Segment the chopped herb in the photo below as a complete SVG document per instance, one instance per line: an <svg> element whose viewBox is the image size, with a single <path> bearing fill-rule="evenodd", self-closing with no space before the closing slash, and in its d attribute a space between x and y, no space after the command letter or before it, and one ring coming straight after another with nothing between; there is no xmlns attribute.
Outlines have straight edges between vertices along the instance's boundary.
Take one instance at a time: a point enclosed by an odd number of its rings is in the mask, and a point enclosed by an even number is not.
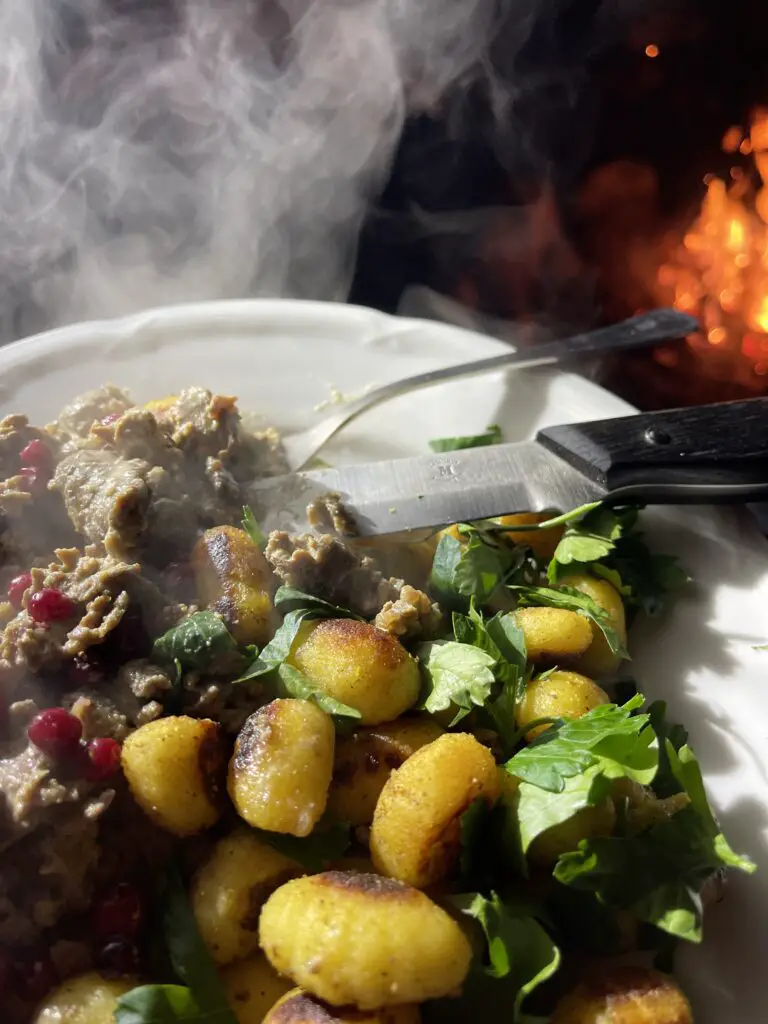
<svg viewBox="0 0 768 1024"><path fill-rule="evenodd" d="M247 505L243 507L242 528L249 536L259 548L263 551L267 543L267 537L263 532L260 527L251 508Z"/></svg>
<svg viewBox="0 0 768 1024"><path fill-rule="evenodd" d="M439 453L493 445L502 442L502 434L499 425L493 425L486 428L486 432L481 434L433 439L428 442L430 449L434 452Z"/></svg>
<svg viewBox="0 0 768 1024"><path fill-rule="evenodd" d="M451 901L457 908L480 924L486 940L487 962L484 968L485 974L499 983L499 992L494 985L486 988L486 996L497 1005L497 1000L511 1004L511 1021L520 1021L521 1006L527 996L556 972L560 963L560 952L542 925L523 907L516 907L512 902L503 902L494 891L489 898L477 893L453 897Z"/></svg>
<svg viewBox="0 0 768 1024"><path fill-rule="evenodd" d="M351 825L343 822L336 822L324 827L321 821L309 836L303 838L270 832L260 831L259 835L263 840L279 852L301 864L307 871L315 873L322 871L331 863L343 857L351 845Z"/></svg>
<svg viewBox="0 0 768 1024"><path fill-rule="evenodd" d="M173 869L167 875L163 918L165 939L173 968L178 978L187 985L152 985L135 988L119 998L114 1013L116 1024L175 1024L176 1020L191 1024L238 1024L235 1015L228 1005L217 967L200 935L179 874Z"/></svg>
<svg viewBox="0 0 768 1024"><path fill-rule="evenodd" d="M618 633L613 626L612 620L608 613L589 596L574 588L562 586L557 589L545 587L513 585L508 588L517 594L520 605L544 606L560 608L577 612L587 617L601 630L612 652L622 658L627 659L629 655Z"/></svg>
<svg viewBox="0 0 768 1024"><path fill-rule="evenodd" d="M445 534L440 538L433 561L430 583L430 588L444 606L453 610L466 611L473 597L478 607L482 607L503 584L516 578L525 565L527 551L496 542L490 534L485 534L474 527L467 526L467 540L463 543L449 534Z"/></svg>
<svg viewBox="0 0 768 1024"><path fill-rule="evenodd" d="M451 725L457 724L476 706L482 707L492 691L495 680L493 669L495 660L492 656L472 645L451 641L439 640L429 643L422 644L417 651L425 684L421 707L432 713L454 707L457 711Z"/></svg>
<svg viewBox="0 0 768 1024"><path fill-rule="evenodd" d="M235 682L244 682L264 676L272 672L287 659L296 636L303 622L323 618L360 618L348 610L341 608L321 599L288 586L281 586L276 593L274 601L275 607L285 617L272 638Z"/></svg>
<svg viewBox="0 0 768 1024"><path fill-rule="evenodd" d="M506 770L529 784L554 793L564 792L567 778L576 777L597 764L607 778L629 777L642 784L651 783L658 766L658 751L654 731L649 726L649 714L634 714L645 700L639 694L624 705L606 704L597 706L582 717L553 725L510 759L505 765Z"/></svg>
<svg viewBox="0 0 768 1024"><path fill-rule="evenodd" d="M309 701L331 716L358 720L362 717L360 711L336 700L311 682L306 676L293 666L284 663L279 665L277 672L278 684L276 697L290 697Z"/></svg>
<svg viewBox="0 0 768 1024"><path fill-rule="evenodd" d="M178 664L185 670L206 668L220 656L238 653L238 646L219 615L211 611L205 610L193 614L155 640L152 653L154 658L167 664Z"/></svg>

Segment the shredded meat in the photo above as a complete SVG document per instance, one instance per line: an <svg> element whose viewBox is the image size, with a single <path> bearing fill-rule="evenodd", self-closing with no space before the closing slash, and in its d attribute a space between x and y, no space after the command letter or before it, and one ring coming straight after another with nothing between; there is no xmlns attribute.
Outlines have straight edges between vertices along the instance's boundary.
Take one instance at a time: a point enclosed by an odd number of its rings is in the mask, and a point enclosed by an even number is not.
<svg viewBox="0 0 768 1024"><path fill-rule="evenodd" d="M374 624L379 628L401 638L411 638L415 637L436 638L440 634L443 623L443 617L440 608L424 593L406 584L401 588L399 597L394 601L387 601L375 617Z"/></svg>
<svg viewBox="0 0 768 1024"><path fill-rule="evenodd" d="M307 521L314 531L321 533L336 534L340 536L353 537L357 536L358 531L354 520L344 506L339 495L335 493L330 493L311 502L307 508Z"/></svg>
<svg viewBox="0 0 768 1024"><path fill-rule="evenodd" d="M373 560L366 556L359 559L342 541L330 535L316 536L312 534L291 535L283 531L273 531L269 537L265 557L279 578L285 583L349 609L366 618L373 617L387 601L396 600L404 581L385 579Z"/></svg>
<svg viewBox="0 0 768 1024"><path fill-rule="evenodd" d="M49 428L49 432L71 448L79 446L77 442L87 439L94 424L113 416L119 416L134 404L126 393L110 384L101 388L84 393L63 409L58 418Z"/></svg>

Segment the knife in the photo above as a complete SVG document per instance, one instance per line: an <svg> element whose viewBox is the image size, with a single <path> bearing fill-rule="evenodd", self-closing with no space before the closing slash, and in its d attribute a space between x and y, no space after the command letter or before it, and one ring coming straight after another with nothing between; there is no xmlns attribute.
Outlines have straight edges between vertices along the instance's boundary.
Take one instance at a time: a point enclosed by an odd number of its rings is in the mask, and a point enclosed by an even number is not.
<svg viewBox="0 0 768 1024"><path fill-rule="evenodd" d="M601 499L612 503L699 504L760 501L768 498L768 397L544 428L530 441L298 473L261 481L252 487L251 500L265 529L291 529L306 524L306 504L331 493L337 494L362 537L475 520L519 511L566 510Z"/></svg>

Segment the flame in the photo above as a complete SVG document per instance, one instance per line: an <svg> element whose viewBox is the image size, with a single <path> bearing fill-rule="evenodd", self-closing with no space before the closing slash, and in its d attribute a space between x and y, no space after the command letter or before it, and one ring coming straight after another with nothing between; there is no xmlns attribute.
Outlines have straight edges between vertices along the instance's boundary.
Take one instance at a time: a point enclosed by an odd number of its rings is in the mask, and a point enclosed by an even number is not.
<svg viewBox="0 0 768 1024"><path fill-rule="evenodd" d="M690 347L702 357L714 352L733 361L731 376L754 387L764 387L764 381L756 381L768 372L768 109L757 109L753 113L748 131L732 126L722 140L722 151L749 159L749 166L731 168L729 180L711 174L705 180L707 190L699 214L669 258L659 269L657 280L667 302L670 298L678 309L698 316L703 326L702 332L688 339Z"/></svg>

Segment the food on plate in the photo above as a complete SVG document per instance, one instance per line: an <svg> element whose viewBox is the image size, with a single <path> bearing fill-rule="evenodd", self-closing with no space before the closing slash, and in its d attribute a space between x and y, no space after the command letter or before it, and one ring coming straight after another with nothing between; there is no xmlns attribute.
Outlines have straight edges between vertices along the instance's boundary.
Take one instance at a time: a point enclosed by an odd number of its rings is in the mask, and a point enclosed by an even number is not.
<svg viewBox="0 0 768 1024"><path fill-rule="evenodd" d="M236 739L228 775L228 791L235 810L251 827L298 836L308 836L325 811L333 768L335 733L332 718L309 700L278 698L256 711L247 719Z"/></svg>
<svg viewBox="0 0 768 1024"><path fill-rule="evenodd" d="M635 507L587 506L560 514L518 511L482 522L453 524L427 537L360 538L338 495L312 501L304 533L281 528L262 535L256 481L287 471L278 434L246 428L234 399L194 387L140 404L110 385L75 400L47 427L32 426L21 413L0 420L0 917L0 1002L3 1024L130 1024L209 1019L221 1024L302 1021L411 1024L470 1019L488 1007L511 1024L529 1015L558 1024L689 1024L691 1008L672 978L637 966L615 970L606 959L615 952L669 955L674 943L700 941L704 911L728 870L752 871L752 862L731 849L708 805L697 759L662 701L648 705L624 670L635 617L668 611L686 576L673 558L648 550ZM442 439L451 448L474 440Z"/></svg>
<svg viewBox="0 0 768 1024"><path fill-rule="evenodd" d="M468 733L447 733L421 747L392 774L384 785L375 808L370 834L370 848L374 865L381 874L423 888L442 880L454 872L461 853L461 834L462 816L477 800L493 807L500 792L496 763L489 749Z"/></svg>
<svg viewBox="0 0 768 1024"><path fill-rule="evenodd" d="M384 875L331 871L287 882L266 901L260 918L259 939L264 952L277 971L322 1000L337 1006L354 1006L364 1011L457 994L467 975L471 959L471 946L461 929L451 916L419 890Z"/></svg>

